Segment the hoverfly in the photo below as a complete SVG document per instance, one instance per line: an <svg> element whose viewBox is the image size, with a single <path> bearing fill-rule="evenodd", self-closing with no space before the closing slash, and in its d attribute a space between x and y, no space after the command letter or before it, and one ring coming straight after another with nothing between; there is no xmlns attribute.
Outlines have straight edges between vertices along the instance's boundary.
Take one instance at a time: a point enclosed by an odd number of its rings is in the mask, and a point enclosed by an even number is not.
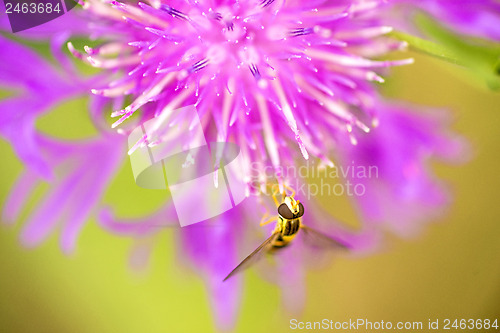
<svg viewBox="0 0 500 333"><path fill-rule="evenodd" d="M265 220L265 215L260 224L261 227L276 220L276 225L270 237L266 240L227 275L223 281L225 281L232 276L248 267L258 258L258 254L266 253L272 253L279 249L287 247L301 229L304 235L312 240L313 244L326 246L335 249L348 249L346 245L316 230L301 223L301 219L305 212L303 204L298 200L294 200L295 191L288 187L284 186L292 192L289 196L283 190L281 203L276 197L280 190L274 191L272 196L277 208L278 215Z"/></svg>

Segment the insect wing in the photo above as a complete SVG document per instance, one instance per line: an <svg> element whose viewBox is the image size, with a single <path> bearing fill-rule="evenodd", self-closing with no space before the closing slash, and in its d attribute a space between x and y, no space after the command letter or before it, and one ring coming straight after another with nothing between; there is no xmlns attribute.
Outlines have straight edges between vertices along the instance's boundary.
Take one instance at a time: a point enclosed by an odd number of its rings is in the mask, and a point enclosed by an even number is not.
<svg viewBox="0 0 500 333"><path fill-rule="evenodd" d="M279 232L275 232L255 250L249 255L235 268L225 277L223 281L225 281L232 276L241 271L249 267L261 258L261 255L265 253L264 249L270 246L273 241L279 236Z"/></svg>
<svg viewBox="0 0 500 333"><path fill-rule="evenodd" d="M310 227L306 226L302 224L301 229L303 232L305 242L314 247L327 248L337 250L346 250L350 248L345 244Z"/></svg>

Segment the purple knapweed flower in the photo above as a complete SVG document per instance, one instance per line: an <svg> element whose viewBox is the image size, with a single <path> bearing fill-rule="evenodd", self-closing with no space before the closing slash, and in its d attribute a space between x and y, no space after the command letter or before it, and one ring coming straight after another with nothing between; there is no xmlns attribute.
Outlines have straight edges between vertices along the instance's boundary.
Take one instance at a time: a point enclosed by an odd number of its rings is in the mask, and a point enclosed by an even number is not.
<svg viewBox="0 0 500 333"><path fill-rule="evenodd" d="M237 143L248 161L256 161L276 167L293 164L294 154L293 140L306 160L311 155L319 157L328 165L333 165L327 157L332 150L331 134L342 132L349 136L352 143L356 144L355 129L367 132L378 122L373 100L376 93L371 81L384 82L374 69L412 63L412 59L393 61L375 61L369 59L402 47L406 44L383 37L391 28L383 25L376 17L378 7L384 5L384 1L343 1L333 3L326 1L307 2L293 1L242 1L233 3L196 1L158 2L132 4L128 3L91 1L83 3L88 15L99 21L96 36L110 41L95 48L85 47L85 53L77 52L70 42L69 47L74 54L94 66L123 73L106 86L93 90L94 94L112 97L130 95L134 101L124 108L113 112L112 116L119 119L112 125L116 127L140 109L144 118L156 116L162 121L168 119L173 110L182 105L195 104L204 123L207 137L219 141L231 141ZM248 182L250 170L246 170Z"/></svg>
<svg viewBox="0 0 500 333"><path fill-rule="evenodd" d="M382 221L399 232L408 225L412 226L431 213L421 209L431 203L433 212L444 203L440 188L434 187L425 168L426 158L441 155L442 142L433 120L423 121L419 133L410 123L421 118L402 115L405 120L398 121L395 110L381 104L372 82L383 82L379 69L394 65L409 64L413 60L389 61L370 60L406 45L385 37L392 30L378 18L385 1L291 2L276 1L216 2L209 6L203 1L138 4L90 1L83 4L88 16L94 18L95 36L109 41L94 48L86 47L83 54L68 44L74 55L94 66L115 73L114 80L93 90L93 94L113 98L132 97L132 102L111 115L117 119L114 128L140 110L143 120L156 117L167 126L172 112L180 106L196 104L208 139L237 142L250 167L251 161L260 167L257 177L263 184L267 183L265 168L270 165L277 170L282 166L293 165L299 151L306 160L311 155L320 159L324 165L333 166L330 155L345 163L355 159L362 163L381 164L381 177L365 185L381 184L382 191L370 190L370 198L387 195L405 205L406 211L391 211L396 201L383 202L377 207L370 206L362 197L353 199L359 206L364 229L350 244L353 249L374 247L378 239L377 229ZM259 226L240 207L219 217L223 227L207 231L189 227L182 231L179 244L193 266L205 275L219 326L226 328L233 324L238 302L238 278L222 284L221 280L245 253L234 239L245 228L245 235L252 235ZM296 246L281 254L294 262L293 267L277 266L279 273L267 277L286 289L292 283L297 287L296 299L284 301L299 311L304 295L302 282L309 257ZM120 223L107 213L101 216L102 224L111 231L137 237L156 233L165 215L161 214L139 221ZM321 218L325 232L349 235L324 214ZM399 137L401 141L394 163L385 156ZM149 252L142 247L134 261ZM398 186L410 193L402 198ZM235 224L238 219L249 223L242 227ZM277 278L283 274L291 277L286 282ZM252 180L251 170L247 170L246 182ZM432 197L424 196L425 190L431 190ZM312 217L308 224L318 224ZM277 174L277 178L288 176Z"/></svg>
<svg viewBox="0 0 500 333"><path fill-rule="evenodd" d="M388 106L380 102L373 82L384 82L380 71L386 67L411 63L412 59L396 61L376 61L371 59L404 47L405 43L390 39L385 34L392 31L379 16L388 2L381 0L299 1L266 0L233 2L213 1L152 1L147 4L90 1L84 3L91 37L107 40L103 44L80 53L69 43L72 53L108 74L108 82L93 80L95 103L89 110L94 117L102 114L109 99L113 99L115 123L126 133L123 122L140 110L141 121L156 117L166 124L173 109L195 103L209 140L236 142L247 162L246 182L252 181L251 162L259 168L257 177L263 184L267 183L265 168L293 165L297 156L319 158L323 165L332 166L331 155L338 162L348 164L352 161L379 166L380 177L366 181L367 196L353 199L359 205L363 229L357 233L348 232L316 208L308 210L308 223L326 232L347 240L352 249L363 251L377 242L377 228L384 223L400 233L433 215L446 202L443 190L436 185L424 163L431 157L454 157L459 149L455 138L442 136L442 122L431 117L409 114L402 108ZM28 245L36 244L52 230L62 216L66 217L63 227L62 248L69 252L82 225L98 208L98 203L108 181L121 160L124 137L106 132L96 138L81 142L63 143L34 132L33 117L54 105L89 88L88 82L52 76L53 68L42 63L44 70L13 74L8 79L19 84L25 95L16 106L19 113L7 113L13 105L0 104L0 131L16 148L28 169L15 186L4 211L5 220L14 221L28 194L39 179L31 174L53 175L53 189L28 220L22 239ZM269 228L258 228L258 203L252 197L245 205L218 217L222 225L200 230L193 226L181 231L178 246L189 259L188 263L205 276L219 327L232 327L237 312L241 282L236 278L222 284L222 279L247 252L242 251L242 242L250 242L268 235ZM157 233L162 220L175 221L172 205L168 206L158 214L140 221L121 223L105 210L101 216L102 225L115 233L140 237ZM285 262L295 261L290 267L277 266L279 273L266 276L286 289L290 284L301 285L310 257L297 246L282 253ZM26 50L5 54L3 71L15 70L9 67L18 55L31 54ZM284 302L298 308L303 304L304 290L298 287L296 298ZM138 247L132 262L140 264L149 250ZM132 103L122 106L125 97L131 97ZM283 274L291 278L286 281L275 278Z"/></svg>

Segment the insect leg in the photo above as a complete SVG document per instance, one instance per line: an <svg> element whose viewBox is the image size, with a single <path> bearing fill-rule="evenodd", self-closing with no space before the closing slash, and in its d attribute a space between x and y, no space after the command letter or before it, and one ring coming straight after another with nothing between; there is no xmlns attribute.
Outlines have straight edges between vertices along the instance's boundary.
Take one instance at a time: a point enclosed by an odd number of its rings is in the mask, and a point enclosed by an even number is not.
<svg viewBox="0 0 500 333"><path fill-rule="evenodd" d="M273 199L276 205L276 207L279 207L280 203L277 199L276 196L279 192L279 187L276 185L275 184L274 190L272 196Z"/></svg>
<svg viewBox="0 0 500 333"><path fill-rule="evenodd" d="M270 217L266 219L266 217L269 215L266 213L261 220L260 225L261 226L267 225L268 224L274 221L276 221L277 217L275 216Z"/></svg>
<svg viewBox="0 0 500 333"><path fill-rule="evenodd" d="M288 187L285 183L284 186L287 190L288 190L292 192L293 193L289 196L293 198L294 197L296 193L294 189L289 186ZM286 194L287 193L283 194L286 195Z"/></svg>

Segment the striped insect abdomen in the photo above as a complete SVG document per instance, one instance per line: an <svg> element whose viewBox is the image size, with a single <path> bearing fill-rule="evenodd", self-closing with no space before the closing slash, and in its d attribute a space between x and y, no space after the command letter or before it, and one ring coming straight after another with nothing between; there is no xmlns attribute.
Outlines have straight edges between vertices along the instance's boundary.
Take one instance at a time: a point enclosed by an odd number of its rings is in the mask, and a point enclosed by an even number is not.
<svg viewBox="0 0 500 333"><path fill-rule="evenodd" d="M295 235L298 231L300 227L300 218L296 218L298 219L283 219L282 223L282 227L281 234L284 236L290 236Z"/></svg>

